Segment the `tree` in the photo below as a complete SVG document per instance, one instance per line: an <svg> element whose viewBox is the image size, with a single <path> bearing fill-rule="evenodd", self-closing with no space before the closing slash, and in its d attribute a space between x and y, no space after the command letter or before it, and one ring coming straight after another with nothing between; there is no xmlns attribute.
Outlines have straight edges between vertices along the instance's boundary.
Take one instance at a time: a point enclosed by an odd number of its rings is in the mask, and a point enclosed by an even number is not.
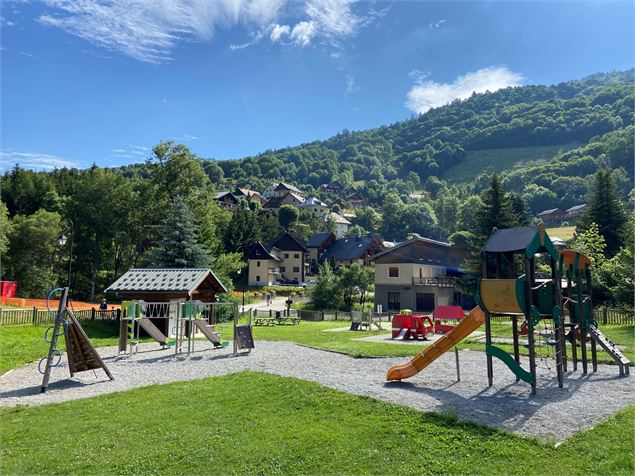
<svg viewBox="0 0 635 476"><path fill-rule="evenodd" d="M225 231L223 242L225 250L229 252L237 252L245 255L250 248L258 241L262 239L258 218L255 214L245 208L239 207L233 214Z"/></svg>
<svg viewBox="0 0 635 476"><path fill-rule="evenodd" d="M338 278L334 273L328 261L323 263L318 274L316 284L311 291L311 296L313 304L317 309L326 309L339 308L341 297Z"/></svg>
<svg viewBox="0 0 635 476"><path fill-rule="evenodd" d="M210 261L209 252L198 241L197 235L200 229L195 222L184 198L176 197L173 201L169 212L160 229L161 238L157 244L158 245L150 254L150 264L155 267L164 268L192 268L208 266Z"/></svg>
<svg viewBox="0 0 635 476"><path fill-rule="evenodd" d="M361 236L369 234L368 233L365 229L358 225L352 225L345 234L344 236L347 237L354 237Z"/></svg>
<svg viewBox="0 0 635 476"><path fill-rule="evenodd" d="M576 231L571 246L574 249L587 256L591 261L594 268L602 265L605 259L604 254L606 246L605 239L599 232L599 228L596 223L592 223L589 227L584 230Z"/></svg>
<svg viewBox="0 0 635 476"><path fill-rule="evenodd" d="M517 226L526 226L530 225L531 221L531 215L530 210L527 204L519 193L511 193L511 203L512 209L516 219Z"/></svg>
<svg viewBox="0 0 635 476"><path fill-rule="evenodd" d="M339 289L342 294L344 304L347 309L352 309L354 299L358 294L360 297L360 305L364 303L366 295L372 288L374 283L374 270L369 267L362 267L355 263L348 267L344 267L340 268L338 278Z"/></svg>
<svg viewBox="0 0 635 476"><path fill-rule="evenodd" d="M474 210L475 216L475 226L472 231L478 241L477 246L480 248L490 236L493 228L496 227L500 229L510 228L516 226L517 222L513 212L512 203L509 195L503 188L497 174L494 174L490 180L489 188L485 190L481 196L482 206L480 209Z"/></svg>
<svg viewBox="0 0 635 476"><path fill-rule="evenodd" d="M233 291L233 283L232 276L245 267L245 263L242 259L242 255L239 253L221 253L211 259L211 268L215 274L229 292Z"/></svg>
<svg viewBox="0 0 635 476"><path fill-rule="evenodd" d="M299 212L297 208L291 205L282 205L278 210L278 220L281 227L285 230L289 230L290 227L298 221L299 216Z"/></svg>
<svg viewBox="0 0 635 476"><path fill-rule="evenodd" d="M13 279L18 281L18 292L20 296L35 298L44 297L47 293L58 285L58 267L62 260L61 251L58 244L58 239L60 235L60 218L59 214L41 209L29 216L17 215L12 222L12 229L8 232L9 244L8 262L9 266L9 274Z"/></svg>
<svg viewBox="0 0 635 476"><path fill-rule="evenodd" d="M619 197L611 172L607 169L600 169L595 175L592 189L589 198L588 205L585 210L584 214L577 226L576 230L586 230L594 223L598 225L598 231L603 236L606 243L606 253L608 257L614 256L619 250L623 243L623 233L627 218L623 205Z"/></svg>
<svg viewBox="0 0 635 476"><path fill-rule="evenodd" d="M374 208L370 207L364 207L355 210L355 217L353 221L353 225L358 225L369 232L375 233L379 233L380 229L382 225L382 215L375 210Z"/></svg>
<svg viewBox="0 0 635 476"><path fill-rule="evenodd" d="M11 223L8 216L8 209L4 202L0 201L0 279L2 279L5 270L3 267L3 263L2 261L8 249L9 241L9 237L12 227Z"/></svg>

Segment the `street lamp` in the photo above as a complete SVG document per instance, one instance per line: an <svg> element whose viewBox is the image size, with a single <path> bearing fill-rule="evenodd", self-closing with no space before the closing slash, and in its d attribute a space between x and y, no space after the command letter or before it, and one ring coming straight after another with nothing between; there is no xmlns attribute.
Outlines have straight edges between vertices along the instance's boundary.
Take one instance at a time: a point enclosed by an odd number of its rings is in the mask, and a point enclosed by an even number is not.
<svg viewBox="0 0 635 476"><path fill-rule="evenodd" d="M66 219L70 224L70 237L69 260L69 266L68 271L67 286L70 291L71 283L72 268L73 250L73 223L70 219ZM58 241L60 247L64 247L66 244L68 239L64 233L59 236Z"/></svg>
<svg viewBox="0 0 635 476"><path fill-rule="evenodd" d="M242 273L243 269L239 269L236 273L240 276L241 274L243 278L242 281L242 312L244 315L245 309L245 292L246 282L247 273Z"/></svg>

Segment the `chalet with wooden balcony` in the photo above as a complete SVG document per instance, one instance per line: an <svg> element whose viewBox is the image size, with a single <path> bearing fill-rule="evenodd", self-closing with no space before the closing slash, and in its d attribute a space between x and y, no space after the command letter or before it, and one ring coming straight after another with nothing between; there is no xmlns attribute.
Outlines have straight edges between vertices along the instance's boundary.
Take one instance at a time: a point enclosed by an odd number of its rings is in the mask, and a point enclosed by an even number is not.
<svg viewBox="0 0 635 476"><path fill-rule="evenodd" d="M375 268L375 305L381 305L383 311L395 312L404 309L410 309L416 312L430 312L440 305L470 305L472 299L465 299L456 287L456 277L462 275L461 267L469 250L464 246L454 245L430 239L417 237L375 254L369 258Z"/></svg>

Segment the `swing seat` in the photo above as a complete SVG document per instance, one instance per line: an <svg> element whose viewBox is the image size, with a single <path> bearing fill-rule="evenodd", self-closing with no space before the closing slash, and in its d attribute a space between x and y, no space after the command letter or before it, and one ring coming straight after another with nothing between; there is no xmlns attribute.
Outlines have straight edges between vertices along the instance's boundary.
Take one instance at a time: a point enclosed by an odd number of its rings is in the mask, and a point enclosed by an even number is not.
<svg viewBox="0 0 635 476"><path fill-rule="evenodd" d="M552 346L553 346L557 345L557 341L555 340L550 340L552 339L546 341L547 345Z"/></svg>
<svg viewBox="0 0 635 476"><path fill-rule="evenodd" d="M526 342L524 344L523 342L523 347L527 349L529 349L529 344L530 343Z"/></svg>

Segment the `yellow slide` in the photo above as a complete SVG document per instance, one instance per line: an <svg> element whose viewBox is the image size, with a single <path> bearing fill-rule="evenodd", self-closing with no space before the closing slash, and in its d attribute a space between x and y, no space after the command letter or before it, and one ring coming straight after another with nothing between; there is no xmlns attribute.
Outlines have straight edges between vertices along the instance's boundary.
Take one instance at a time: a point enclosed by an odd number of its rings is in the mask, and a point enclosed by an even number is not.
<svg viewBox="0 0 635 476"><path fill-rule="evenodd" d="M446 335L441 337L433 343L422 352L413 358L408 364L393 366L388 370L386 378L389 381L400 380L412 377L429 365L444 353L449 350L481 326L485 321L485 315L481 308L477 306L450 332Z"/></svg>

